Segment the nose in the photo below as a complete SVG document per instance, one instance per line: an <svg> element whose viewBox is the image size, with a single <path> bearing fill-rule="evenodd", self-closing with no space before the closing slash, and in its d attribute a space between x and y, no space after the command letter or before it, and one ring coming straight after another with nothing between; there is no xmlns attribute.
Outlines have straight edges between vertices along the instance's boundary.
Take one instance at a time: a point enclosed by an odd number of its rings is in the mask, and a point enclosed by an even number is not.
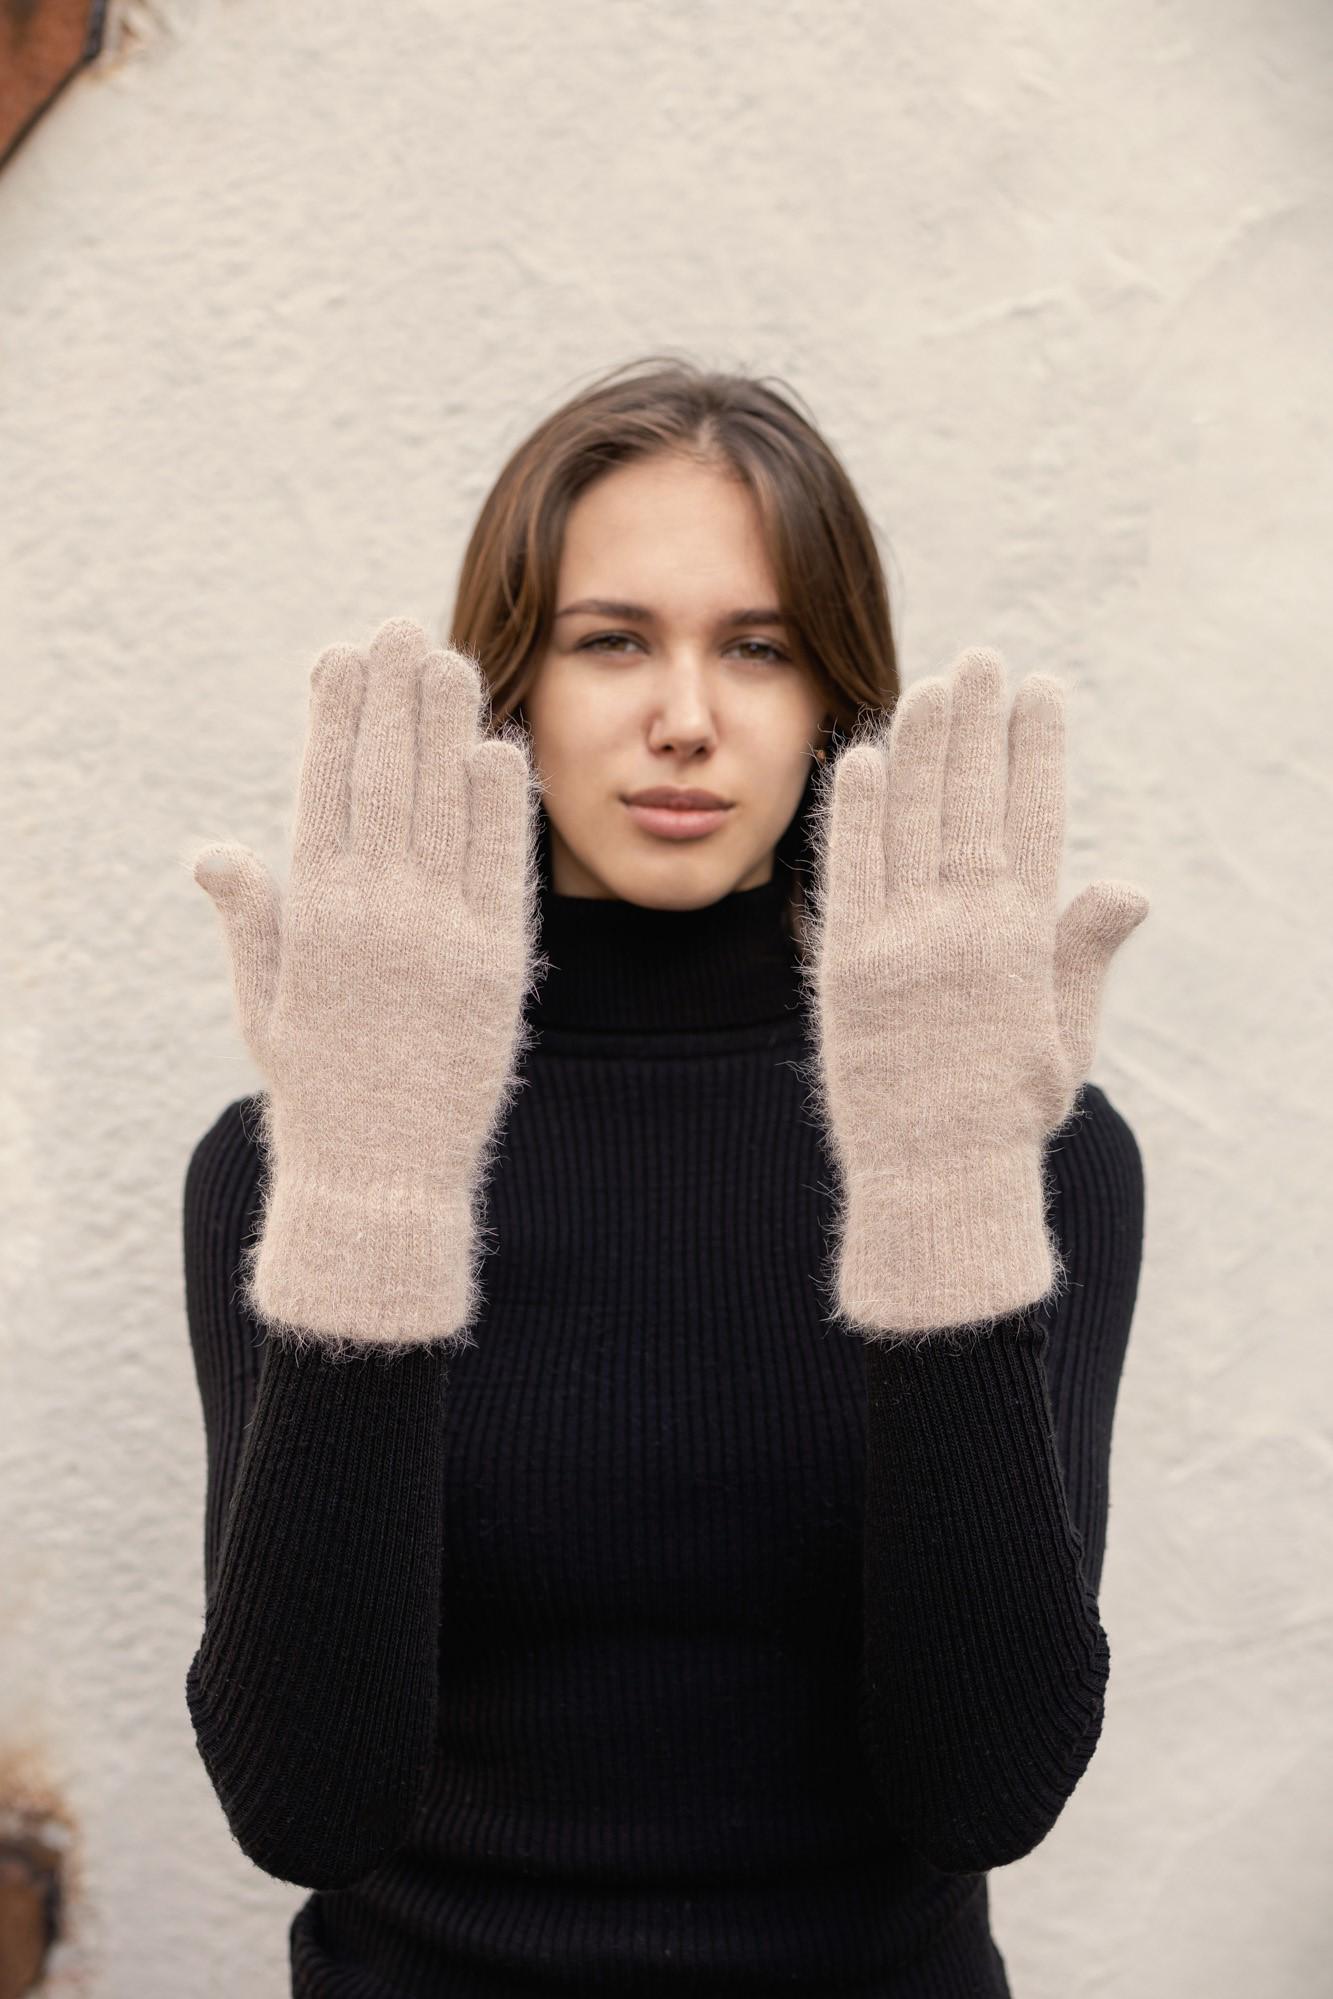
<svg viewBox="0 0 1333 1999"><path fill-rule="evenodd" d="M691 756L700 749L711 747L716 739L716 730L709 705L698 677L676 674L670 687L662 699L660 710L651 734L653 748Z"/></svg>
<svg viewBox="0 0 1333 1999"><path fill-rule="evenodd" d="M686 756L691 756L709 747L712 741L712 731L705 724L694 728L676 728L665 732L655 739L653 746L656 750Z"/></svg>

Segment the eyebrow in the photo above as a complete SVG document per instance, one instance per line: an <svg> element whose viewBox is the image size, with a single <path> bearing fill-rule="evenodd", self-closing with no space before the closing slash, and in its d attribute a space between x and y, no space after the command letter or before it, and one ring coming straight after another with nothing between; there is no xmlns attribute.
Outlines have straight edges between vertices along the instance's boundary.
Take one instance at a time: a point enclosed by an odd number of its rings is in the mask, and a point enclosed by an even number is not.
<svg viewBox="0 0 1333 1999"><path fill-rule="evenodd" d="M556 619L579 613L650 623L654 621L654 613L648 608L620 600L584 599L566 606L556 613ZM778 607L761 607L736 610L724 616L719 622L722 627L745 625L763 625L786 626L791 622Z"/></svg>

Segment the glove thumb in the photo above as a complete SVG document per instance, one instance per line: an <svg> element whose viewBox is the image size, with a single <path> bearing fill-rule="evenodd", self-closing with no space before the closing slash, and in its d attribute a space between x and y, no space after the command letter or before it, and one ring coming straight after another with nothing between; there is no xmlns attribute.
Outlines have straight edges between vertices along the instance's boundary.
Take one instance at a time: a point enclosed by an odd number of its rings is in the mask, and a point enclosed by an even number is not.
<svg viewBox="0 0 1333 1999"><path fill-rule="evenodd" d="M1126 937L1143 921L1149 911L1149 897L1130 883L1102 879L1087 886L1074 898L1057 922L1054 959L1056 1001L1062 1036L1075 1085L1086 1079L1093 1063L1105 981L1111 959Z"/></svg>
<svg viewBox="0 0 1333 1999"><path fill-rule="evenodd" d="M236 845L213 845L200 850L193 859L192 875L211 898L222 920L231 959L235 1003L241 1030L255 1060L265 1067L267 1028L277 987L281 932L281 892L263 862L247 847Z"/></svg>

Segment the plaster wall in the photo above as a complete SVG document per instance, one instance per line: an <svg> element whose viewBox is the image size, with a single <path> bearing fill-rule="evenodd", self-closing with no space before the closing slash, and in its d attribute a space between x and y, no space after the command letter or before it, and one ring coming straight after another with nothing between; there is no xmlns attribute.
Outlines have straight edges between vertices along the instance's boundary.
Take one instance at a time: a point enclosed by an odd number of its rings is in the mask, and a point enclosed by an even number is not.
<svg viewBox="0 0 1333 1999"><path fill-rule="evenodd" d="M439 0L391 8L162 2L133 10L134 34L67 89L0 176L0 744L4 928L0 1739L72 1812L79 1887L46 1990L116 1999L286 1992L285 1922L304 1894L259 1874L233 1844L194 1748L182 1683L202 1622L203 1436L183 1313L178 1204L188 1152L223 1104L259 1083L235 1030L220 926L184 863L209 838L240 839L283 867L310 665L321 648L404 611L444 635L464 539L504 456L546 410L605 365L662 348L786 379L807 399L856 479L883 539L905 678L940 669L972 641L1071 684L1068 894L1101 873L1142 883L1154 906L1113 967L1094 1074L1137 1131L1149 1181L1147 1257L1117 1421L1102 1611L1114 1654L1106 1731L1089 1771L1049 1840L991 1881L996 1933L1020 1999L1306 1999L1329 1988L1330 1336L1325 1246L1329 1197L1330 793L1329 105L1333 16L1305 0L1123 0L1115 9L943 0L931 7L658 0L652 7Z"/></svg>

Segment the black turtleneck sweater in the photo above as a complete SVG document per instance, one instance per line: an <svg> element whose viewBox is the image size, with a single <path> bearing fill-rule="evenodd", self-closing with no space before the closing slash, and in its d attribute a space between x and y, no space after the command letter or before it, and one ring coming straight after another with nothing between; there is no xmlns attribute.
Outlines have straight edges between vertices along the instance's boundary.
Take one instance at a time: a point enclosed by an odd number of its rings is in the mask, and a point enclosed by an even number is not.
<svg viewBox="0 0 1333 1999"><path fill-rule="evenodd" d="M1095 1752L1110 1661L1098 1610L1113 1415L1140 1267L1145 1187L1133 1133L1095 1084L1046 1151L1051 1216L1071 1280L1062 1297L960 1341L872 1342L830 1322L833 1173L799 1070L811 1049L779 879L690 912L542 893L542 946L554 962L529 1010L537 1031L489 1178L484 1289L473 1347L334 1361L271 1339L240 1302L241 1249L263 1218L257 1098L230 1104L196 1144L184 1185L185 1294L207 1439L206 1609L186 1693L201 1756L240 1849L268 1874L312 1888L289 1932L293 1994L354 1999L489 1999L589 1993L960 1999L1009 1991L988 1923L986 1871L1024 1856L1048 1834Z"/></svg>

